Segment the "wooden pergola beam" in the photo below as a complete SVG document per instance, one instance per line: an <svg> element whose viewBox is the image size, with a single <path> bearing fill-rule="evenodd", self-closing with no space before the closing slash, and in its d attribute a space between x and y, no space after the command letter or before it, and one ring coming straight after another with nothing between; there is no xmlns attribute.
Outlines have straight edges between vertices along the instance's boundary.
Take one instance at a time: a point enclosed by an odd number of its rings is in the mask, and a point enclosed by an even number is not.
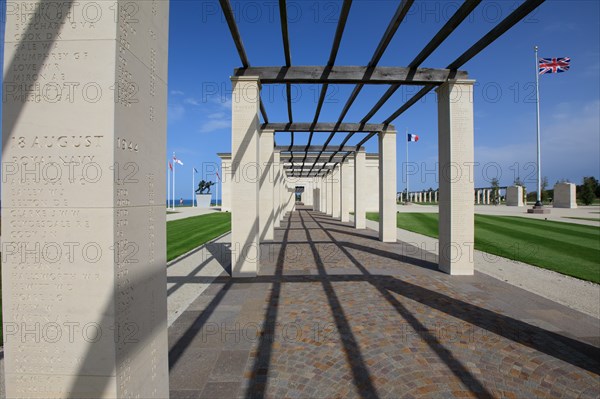
<svg viewBox="0 0 600 399"><path fill-rule="evenodd" d="M307 148L302 145L294 146L290 149L289 146L274 146L275 151L279 151L283 154L294 152L300 152L304 153L305 152L309 154L309 156L313 153L317 153L322 151L325 152L334 152L339 151L338 146L329 146L325 148L319 145L311 146ZM340 151L345 152L353 152L357 150L355 146L347 146Z"/></svg>
<svg viewBox="0 0 600 399"><path fill-rule="evenodd" d="M527 0L516 9L478 41L454 61L448 65L447 69L458 69L501 36L545 1L546 0ZM404 104L389 117L383 123L390 123L408 109L421 98L436 87L432 85L426 86Z"/></svg>
<svg viewBox="0 0 600 399"><path fill-rule="evenodd" d="M414 0L402 0L398 7L378 45L370 61L367 66L370 68L376 67L392 39L414 2ZM363 87L363 83L358 83L354 88L350 96L345 104L341 113L338 119L338 122L343 121L352 105L358 96ZM332 131L325 144L330 142L334 135ZM350 136L353 134L351 131ZM314 164L311 170L314 168Z"/></svg>
<svg viewBox="0 0 600 399"><path fill-rule="evenodd" d="M332 46L329 58L327 62L327 67L332 67L335 63L339 48L350 10L352 4L352 0L344 0ZM321 90L315 113L313 120L313 124L317 124L328 89L328 84L323 84ZM314 132L310 131L309 137L306 148L310 147L313 138ZM306 154L302 163L302 167L303 169L306 161Z"/></svg>
<svg viewBox="0 0 600 399"><path fill-rule="evenodd" d="M461 6L414 59L408 66L410 68L417 68L435 51L483 0L466 0ZM388 89L379 100L361 121L363 123L367 123L391 97L401 86L401 84L393 84Z"/></svg>
<svg viewBox="0 0 600 399"><path fill-rule="evenodd" d="M467 79L469 74L465 71L453 71L449 69L416 68L400 67L330 66L293 66L287 67L267 66L265 67L257 67L239 68L234 70L234 76L256 76L260 78L261 84L388 84L422 85L431 84L440 85L451 79Z"/></svg>
<svg viewBox="0 0 600 399"><path fill-rule="evenodd" d="M334 132L338 133L345 132L364 132L368 133L381 131L387 128L392 128L394 127L383 124L372 124L350 123L336 123L324 122L315 124L309 123L267 123L262 125L261 128L264 129L274 130L276 132L311 132L309 131L318 132Z"/></svg>
<svg viewBox="0 0 600 399"><path fill-rule="evenodd" d="M242 64L244 68L250 67L250 65L242 40L240 33L235 20L233 11L229 0L219 0L222 11L226 20L235 45ZM261 98L260 101L260 111L262 115L264 122L268 124L268 116Z"/></svg>

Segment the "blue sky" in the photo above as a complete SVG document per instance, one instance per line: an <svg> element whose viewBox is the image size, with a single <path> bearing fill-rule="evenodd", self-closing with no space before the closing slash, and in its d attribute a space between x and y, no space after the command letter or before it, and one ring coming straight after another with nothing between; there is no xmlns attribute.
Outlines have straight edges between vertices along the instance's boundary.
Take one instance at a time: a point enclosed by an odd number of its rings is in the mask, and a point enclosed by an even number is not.
<svg viewBox="0 0 600 399"><path fill-rule="evenodd" d="M526 182L530 190L535 190L535 107L534 98L535 64L533 45L539 45L541 57L572 57L572 68L568 73L541 76L542 173L552 184L563 177L579 184L583 175L599 175L600 54L599 1L547 1L536 12L520 23L463 67L476 82L474 99L475 132L476 186L486 186L492 177L499 176L502 184L511 184L517 175ZM228 29L217 2L171 1L168 150L175 151L187 163L179 175L184 182L192 180L186 165L217 162L216 152L230 152L230 75L240 62ZM290 1L288 9L292 65L323 65L328 58L342 1ZM398 192L404 188L402 165L405 159L405 129L420 136L419 143L411 143L409 160L417 163L420 171L409 179L411 190L438 186L434 174L426 172L435 168L437 160L437 116L435 95L431 93L394 122L399 132L398 147ZM276 1L245 2L233 1L233 6L250 62L254 66L284 65L284 56ZM354 1L336 62L337 65L367 65L397 5L397 1ZM386 66L406 66L447 20L460 2L417 1L396 34L379 65ZM422 66L427 67L445 67L521 3L512 1L484 2ZM303 86L295 91L294 121L311 122L314 116L319 86ZM284 86L264 86L263 97L270 121L287 122ZM345 119L351 122L359 121L385 91L384 85L364 88ZM332 86L320 118L322 122L336 122L352 87ZM407 86L398 91L371 121L379 122L385 119L419 88ZM276 138L278 144L290 143L289 133L279 133ZM296 133L296 143L305 143L309 134ZM323 143L328 134L318 133L314 140L315 144ZM367 143L367 150L376 152L376 139ZM356 135L349 143L357 143L364 135ZM338 143L344 138L340 134L332 143Z"/></svg>
<svg viewBox="0 0 600 399"><path fill-rule="evenodd" d="M491 177L499 177L502 185L511 184L517 175L525 180L530 191L535 188L535 107L533 93L535 76L533 46L539 45L541 57L572 57L572 67L568 73L541 76L542 172L552 184L563 177L579 184L583 175L600 175L600 43L600 1L548 1L463 67L476 82L474 100L475 130L476 186L487 186ZM219 162L217 152L231 152L230 74L241 64L217 1L171 0L169 66L168 154L175 152L186 166L178 167L176 198L191 196L192 167L206 170ZM342 1L290 1L288 9L292 65L324 65L328 59ZM410 160L417 163L420 171L409 179L413 190L439 186L433 173L437 160L437 115L435 94L431 93L394 122L399 132L398 147L398 192L405 187L402 168L405 157L405 129L420 136L420 141L410 146ZM284 60L277 1L231 1L250 62L254 66L281 66ZM397 1L354 0L336 63L340 65L367 65L398 4ZM379 66L406 66L446 21L461 2L417 0L380 61ZM444 68L522 2L518 1L484 1L475 11L422 66ZM294 120L300 122L311 122L314 116L320 86L302 85L294 89ZM287 122L284 86L264 86L263 100L271 122ZM321 122L336 122L352 86L331 86L320 118ZM386 89L383 85L364 88L346 117L349 122L359 122ZM383 121L419 88L406 86L400 89L370 121ZM289 144L289 134L283 133L276 135L277 144ZM313 144L323 143L328 134L316 133ZM305 143L309 134L296 133L296 143ZM367 145L367 151L377 152L374 138ZM357 134L348 144L356 144L365 135ZM331 144L340 143L344 135L338 135Z"/></svg>

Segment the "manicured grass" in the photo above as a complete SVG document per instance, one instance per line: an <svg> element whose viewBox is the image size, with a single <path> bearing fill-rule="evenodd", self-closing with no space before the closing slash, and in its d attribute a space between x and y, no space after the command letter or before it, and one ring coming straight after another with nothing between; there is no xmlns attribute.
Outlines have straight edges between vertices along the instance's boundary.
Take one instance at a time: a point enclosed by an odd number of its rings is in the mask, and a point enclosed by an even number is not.
<svg viewBox="0 0 600 399"><path fill-rule="evenodd" d="M475 214L475 248L482 251L544 268L592 282L600 283L600 228L563 222L557 222L519 217L480 215ZM437 238L438 234L438 213L398 213L397 218L397 227L432 237ZM379 214L368 213L367 219L378 221Z"/></svg>
<svg viewBox="0 0 600 399"><path fill-rule="evenodd" d="M600 222L600 218L595 218L577 217L562 217L564 218L571 219L582 220L591 221Z"/></svg>
<svg viewBox="0 0 600 399"><path fill-rule="evenodd" d="M231 230L231 214L218 212L167 222L167 260L169 261Z"/></svg>

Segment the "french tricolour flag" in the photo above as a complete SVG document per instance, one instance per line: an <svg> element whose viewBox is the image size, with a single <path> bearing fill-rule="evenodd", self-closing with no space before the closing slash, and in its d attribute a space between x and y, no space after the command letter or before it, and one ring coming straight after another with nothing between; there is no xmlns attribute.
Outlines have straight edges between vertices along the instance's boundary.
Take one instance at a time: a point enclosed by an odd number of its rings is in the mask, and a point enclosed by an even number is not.
<svg viewBox="0 0 600 399"><path fill-rule="evenodd" d="M408 134L408 142L417 142L419 140L419 136L414 134Z"/></svg>

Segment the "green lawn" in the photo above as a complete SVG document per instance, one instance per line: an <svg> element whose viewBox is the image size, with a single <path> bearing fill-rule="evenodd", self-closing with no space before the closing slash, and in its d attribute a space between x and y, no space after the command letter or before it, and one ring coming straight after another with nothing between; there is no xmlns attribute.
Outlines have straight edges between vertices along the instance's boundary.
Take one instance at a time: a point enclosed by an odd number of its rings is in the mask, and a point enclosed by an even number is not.
<svg viewBox="0 0 600 399"><path fill-rule="evenodd" d="M231 214L219 212L167 222L167 261L174 259L183 254L225 233L231 229Z"/></svg>
<svg viewBox="0 0 600 399"><path fill-rule="evenodd" d="M600 228L591 226L518 217L479 215L475 214L475 248L485 252L530 264L596 283L600 283ZM438 214L432 213L398 213L397 218L397 226L401 228L435 238L438 236ZM368 213L366 217L370 220L378 221L379 215L375 213Z"/></svg>

